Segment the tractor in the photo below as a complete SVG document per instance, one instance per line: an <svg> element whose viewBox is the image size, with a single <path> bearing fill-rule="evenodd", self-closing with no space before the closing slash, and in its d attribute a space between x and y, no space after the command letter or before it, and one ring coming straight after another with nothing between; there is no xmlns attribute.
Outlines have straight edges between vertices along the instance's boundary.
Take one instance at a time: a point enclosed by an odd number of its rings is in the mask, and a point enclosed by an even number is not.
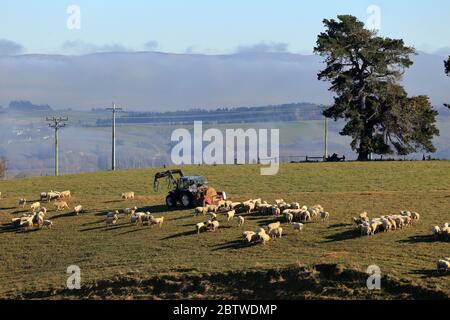
<svg viewBox="0 0 450 320"><path fill-rule="evenodd" d="M184 208L189 208L195 206L204 206L207 204L211 204L220 200L226 200L226 192L216 192L215 188L209 187L205 177L197 175L195 176L184 176L180 169L174 169L156 173L154 179L153 187L155 192L157 192L159 188L159 179L166 179L169 189L171 189L166 197L166 205L170 208L174 208L179 204Z"/></svg>

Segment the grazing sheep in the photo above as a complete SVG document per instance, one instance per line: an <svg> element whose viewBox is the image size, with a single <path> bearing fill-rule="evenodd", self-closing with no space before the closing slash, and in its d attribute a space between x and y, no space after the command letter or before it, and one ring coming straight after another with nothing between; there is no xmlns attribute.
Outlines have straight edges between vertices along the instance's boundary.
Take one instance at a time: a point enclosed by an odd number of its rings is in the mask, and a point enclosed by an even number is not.
<svg viewBox="0 0 450 320"><path fill-rule="evenodd" d="M216 220L209 220L207 223L208 228L212 231L214 231L218 230L219 226L219 222Z"/></svg>
<svg viewBox="0 0 450 320"><path fill-rule="evenodd" d="M136 212L138 208L136 206L133 208L126 208L122 210L121 210L118 212L126 215L132 215Z"/></svg>
<svg viewBox="0 0 450 320"><path fill-rule="evenodd" d="M121 198L124 200L131 200L135 198L135 193L133 192L124 192L126 193L122 193Z"/></svg>
<svg viewBox="0 0 450 320"><path fill-rule="evenodd" d="M412 212L411 214L411 218L414 220L418 220L416 221L420 220L420 214L416 212Z"/></svg>
<svg viewBox="0 0 450 320"><path fill-rule="evenodd" d="M55 202L54 205L56 207L57 211L61 211L65 209L69 209L69 207L67 203L68 202L62 201L57 201L59 202Z"/></svg>
<svg viewBox="0 0 450 320"><path fill-rule="evenodd" d="M275 229L271 229L269 232L269 236L273 239L279 237L277 238L281 238L282 237L283 229L280 227L279 227Z"/></svg>
<svg viewBox="0 0 450 320"><path fill-rule="evenodd" d="M271 238L268 234L264 233L259 233L258 235L261 243L264 245L266 245L266 243L268 243L271 239Z"/></svg>
<svg viewBox="0 0 450 320"><path fill-rule="evenodd" d="M295 222L293 222L291 223L294 231L298 232L302 231L304 225L301 223Z"/></svg>
<svg viewBox="0 0 450 320"><path fill-rule="evenodd" d="M71 191L69 190L61 192L60 193L60 198L71 198Z"/></svg>
<svg viewBox="0 0 450 320"><path fill-rule="evenodd" d="M74 207L74 214L77 215L81 213L83 213L84 210L83 209L82 205L78 205Z"/></svg>
<svg viewBox="0 0 450 320"><path fill-rule="evenodd" d="M247 231L242 234L243 238L243 241L249 243L256 241L254 240L258 241L259 240L259 237L257 235L255 232L251 231ZM254 238L256 237L254 236L258 237L258 238L258 239Z"/></svg>
<svg viewBox="0 0 450 320"><path fill-rule="evenodd" d="M321 211L320 214L321 220L324 221L329 219L329 214L330 213Z"/></svg>
<svg viewBox="0 0 450 320"><path fill-rule="evenodd" d="M226 213L227 217L227 222L228 222L234 218L236 211L234 210L230 210L232 211L229 211Z"/></svg>
<svg viewBox="0 0 450 320"><path fill-rule="evenodd" d="M164 217L156 218L155 218L152 216L150 216L150 221L152 226L154 224L158 225L159 229L160 227L161 229L164 222Z"/></svg>
<svg viewBox="0 0 450 320"><path fill-rule="evenodd" d="M60 197L60 193L58 192L51 191L47 193L47 202L49 202L53 200L59 199Z"/></svg>
<svg viewBox="0 0 450 320"><path fill-rule="evenodd" d="M217 205L208 205L207 208L207 213L213 212L211 213L217 213L219 209Z"/></svg>
<svg viewBox="0 0 450 320"><path fill-rule="evenodd" d="M364 223L359 225L358 224L358 229L359 229L362 236L367 236L371 234L372 234L372 230L369 224L368 223Z"/></svg>
<svg viewBox="0 0 450 320"><path fill-rule="evenodd" d="M210 214L209 212L209 216L211 217L211 220L217 220L217 214L212 212Z"/></svg>
<svg viewBox="0 0 450 320"><path fill-rule="evenodd" d="M21 198L20 200L19 198L19 207L20 205L23 209L26 205L27 201L25 198Z"/></svg>
<svg viewBox="0 0 450 320"><path fill-rule="evenodd" d="M116 224L118 220L118 216L116 215L112 217L107 217L106 220L106 227L108 227L112 226Z"/></svg>
<svg viewBox="0 0 450 320"><path fill-rule="evenodd" d="M206 231L207 227L207 225L203 222L198 223L196 224L196 228L197 234L199 234L204 231Z"/></svg>
<svg viewBox="0 0 450 320"><path fill-rule="evenodd" d="M36 202L32 204L31 205L30 207L33 213L39 210L41 206L40 202Z"/></svg>
<svg viewBox="0 0 450 320"><path fill-rule="evenodd" d="M133 224L137 224L141 222L141 217L146 214L145 213L140 212L136 213L132 215L131 215L130 219L130 223Z"/></svg>
<svg viewBox="0 0 450 320"><path fill-rule="evenodd" d="M441 259L437 261L437 268L438 272L446 272L450 271L450 261L449 261L445 259Z"/></svg>
<svg viewBox="0 0 450 320"><path fill-rule="evenodd" d="M53 225L53 222L49 220L44 220L43 223L42 227L43 227L51 229Z"/></svg>
<svg viewBox="0 0 450 320"><path fill-rule="evenodd" d="M41 192L40 195L40 201L47 201L48 197L48 196L47 192Z"/></svg>
<svg viewBox="0 0 450 320"><path fill-rule="evenodd" d="M293 214L288 212L289 213L284 213L284 216L287 223L292 223L294 215L293 217Z"/></svg>
<svg viewBox="0 0 450 320"><path fill-rule="evenodd" d="M240 216L237 217L238 221L238 226L241 227L244 225L245 221L244 217Z"/></svg>
<svg viewBox="0 0 450 320"><path fill-rule="evenodd" d="M280 222L276 222L269 224L267 227L270 233L270 230L279 228L281 224Z"/></svg>
<svg viewBox="0 0 450 320"><path fill-rule="evenodd" d="M194 210L194 216L197 216L202 214L205 215L208 211L208 207L196 207Z"/></svg>

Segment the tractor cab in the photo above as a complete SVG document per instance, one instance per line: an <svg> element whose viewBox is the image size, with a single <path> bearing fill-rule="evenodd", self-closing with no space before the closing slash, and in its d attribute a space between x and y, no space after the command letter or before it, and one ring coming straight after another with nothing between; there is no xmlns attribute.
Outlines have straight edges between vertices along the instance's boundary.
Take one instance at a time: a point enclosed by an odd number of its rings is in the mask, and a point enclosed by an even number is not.
<svg viewBox="0 0 450 320"><path fill-rule="evenodd" d="M184 176L179 179L179 189L189 190L190 191L196 191L197 188L207 184L206 179L202 176Z"/></svg>

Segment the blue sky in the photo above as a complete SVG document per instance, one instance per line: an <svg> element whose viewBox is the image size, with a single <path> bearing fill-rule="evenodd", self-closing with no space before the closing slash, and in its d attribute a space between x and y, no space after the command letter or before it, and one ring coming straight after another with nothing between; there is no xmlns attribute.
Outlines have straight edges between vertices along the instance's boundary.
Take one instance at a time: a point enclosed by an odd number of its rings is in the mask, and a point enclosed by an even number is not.
<svg viewBox="0 0 450 320"><path fill-rule="evenodd" d="M57 1L19 0L2 0L0 15L0 38L12 41L22 46L25 53L60 53L77 54L98 51L141 50L154 50L178 53L190 52L211 54L232 53L238 50L269 50L286 50L292 52L311 53L317 35L322 29L322 19L335 17L339 14L352 14L364 21L368 19L367 8L371 5L378 5L381 10L381 35L405 39L406 43L426 52L450 50L450 34L448 30L447 19L450 12L450 0L393 0L386 1L344 0L321 0L309 1L287 0L181 0L148 1L144 0L122 1L90 0ZM70 30L65 26L69 16L66 11L69 5L78 5L81 10L81 30ZM266 45L253 46L262 43Z"/></svg>

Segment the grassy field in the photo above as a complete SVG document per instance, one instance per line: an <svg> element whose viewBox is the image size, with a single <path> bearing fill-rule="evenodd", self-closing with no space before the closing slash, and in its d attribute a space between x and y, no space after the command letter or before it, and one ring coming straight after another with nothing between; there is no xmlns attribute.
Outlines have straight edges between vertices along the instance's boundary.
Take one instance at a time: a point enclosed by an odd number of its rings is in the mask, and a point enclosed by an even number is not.
<svg viewBox="0 0 450 320"><path fill-rule="evenodd" d="M294 233L286 224L284 237L265 246L243 246L238 241L242 230L253 230L272 221L273 217L248 215L243 229L238 228L236 222L222 223L219 232L196 235L193 226L205 218L194 218L191 212L181 210L169 211L163 206L166 189L153 193L152 178L157 169L133 170L23 179L0 182L0 187L3 197L0 201L0 277L0 297L32 296L33 292L64 288L68 276L65 271L69 265L81 266L83 288L121 277L132 277L136 279L153 279L170 275L177 277L200 275L206 273L217 276L229 272L256 272L302 265L342 264L365 270L369 264L377 264L384 274L425 287L443 291L450 295L450 275L440 276L435 273L436 260L450 255L450 243L435 242L431 236L431 226L450 221L450 161L435 162L393 162L371 163L303 164L282 165L277 176L260 176L258 166L192 166L184 168L185 174L204 174L216 189L225 190L230 198L237 201L260 197L272 203L277 197L310 205L319 203L331 214L330 221L308 223L302 233ZM70 205L82 204L87 210L86 214L76 217L67 212L59 213L51 209L48 216L54 223L53 229L28 232L18 232L9 228L7 222L24 212L16 205L20 196L35 201L41 191L71 189L73 196ZM397 213L401 208L421 212L421 221L412 228L361 238L350 223L352 217L365 210L372 216ZM108 211L135 205L158 216L165 216L166 222L162 229L130 225L128 219L120 218L118 226L105 229L105 216ZM134 201L120 201L120 193L133 190L138 196ZM347 298L368 298L365 292ZM115 296L112 288L107 295ZM294 293L289 297L300 297Z"/></svg>

